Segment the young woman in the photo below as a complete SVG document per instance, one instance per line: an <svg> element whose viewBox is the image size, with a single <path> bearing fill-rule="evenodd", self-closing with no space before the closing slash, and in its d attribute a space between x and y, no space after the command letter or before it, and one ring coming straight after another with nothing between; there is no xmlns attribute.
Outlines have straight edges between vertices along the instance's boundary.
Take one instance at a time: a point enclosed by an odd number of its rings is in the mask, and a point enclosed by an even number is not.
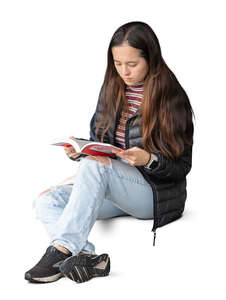
<svg viewBox="0 0 226 300"><path fill-rule="evenodd" d="M186 175L190 172L192 161L193 131L193 111L186 93L162 57L159 43L155 34L148 24L141 22L130 22L118 28L111 39L108 51L107 67L103 84L101 88L95 112L90 123L90 140L109 143L120 147L121 151L115 153L115 159L100 156L92 157L81 157L71 148L65 148L66 154L72 159L80 161L78 167L73 184L53 187L42 193L35 199L34 206L37 216L43 223L50 238L50 244L41 260L30 270L26 272L25 278L31 282L53 282L64 275L77 282L84 282L96 276L107 276L110 270L110 259L107 254L97 255L93 244L88 241L88 235L96 220L118 216L129 215L139 219L154 219L153 229L154 237L156 229L169 223L181 217L183 212L187 195L186 188Z"/></svg>

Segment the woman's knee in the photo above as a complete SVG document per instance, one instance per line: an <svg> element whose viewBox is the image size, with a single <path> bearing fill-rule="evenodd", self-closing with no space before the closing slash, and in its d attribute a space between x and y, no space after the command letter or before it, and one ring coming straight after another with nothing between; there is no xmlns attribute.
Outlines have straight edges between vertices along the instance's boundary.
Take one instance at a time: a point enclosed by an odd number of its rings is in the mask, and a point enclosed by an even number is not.
<svg viewBox="0 0 226 300"><path fill-rule="evenodd" d="M81 173L87 174L87 169L91 170L98 173L99 172L101 172L102 173L106 166L111 169L112 163L110 158L102 157L104 158L100 157L96 158L91 156L92 157L85 157L81 159L79 168Z"/></svg>
<svg viewBox="0 0 226 300"><path fill-rule="evenodd" d="M35 212L37 218L41 219L44 217L43 216L47 215L50 210L58 208L64 208L67 203L68 199L70 195L70 190L66 189L62 187L51 187L49 190L35 198L33 201L32 207Z"/></svg>
<svg viewBox="0 0 226 300"><path fill-rule="evenodd" d="M42 194L36 197L33 201L32 206L33 211L34 209L35 214L38 219L41 219L44 214L46 213L49 208L49 207L53 206L52 196L50 196L50 191L47 192Z"/></svg>

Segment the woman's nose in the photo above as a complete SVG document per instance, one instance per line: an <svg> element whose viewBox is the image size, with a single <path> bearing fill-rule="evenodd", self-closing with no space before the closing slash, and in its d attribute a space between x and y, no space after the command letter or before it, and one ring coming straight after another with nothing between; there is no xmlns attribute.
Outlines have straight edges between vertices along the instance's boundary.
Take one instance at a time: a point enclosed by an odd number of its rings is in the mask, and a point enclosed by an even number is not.
<svg viewBox="0 0 226 300"><path fill-rule="evenodd" d="M122 67L122 75L125 76L129 74L130 72L128 67L127 66L123 66L125 67Z"/></svg>

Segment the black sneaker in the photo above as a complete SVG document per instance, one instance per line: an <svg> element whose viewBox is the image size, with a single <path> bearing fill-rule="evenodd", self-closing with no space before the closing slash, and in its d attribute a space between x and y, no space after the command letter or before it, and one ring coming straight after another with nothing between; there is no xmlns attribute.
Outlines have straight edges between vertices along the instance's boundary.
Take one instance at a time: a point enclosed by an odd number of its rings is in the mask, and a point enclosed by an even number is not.
<svg viewBox="0 0 226 300"><path fill-rule="evenodd" d="M86 282L94 277L99 277L108 276L110 271L110 258L108 254L106 253L100 255L94 254L89 254L83 253L85 254L72 256L66 259L60 266L60 270L64 276L78 283Z"/></svg>
<svg viewBox="0 0 226 300"><path fill-rule="evenodd" d="M46 252L38 263L31 269L25 273L25 279L33 283L47 283L55 281L64 276L63 275L60 271L59 267L63 262L66 259L71 256L71 253L67 254L64 253L60 251L53 246L49 246L46 251Z"/></svg>

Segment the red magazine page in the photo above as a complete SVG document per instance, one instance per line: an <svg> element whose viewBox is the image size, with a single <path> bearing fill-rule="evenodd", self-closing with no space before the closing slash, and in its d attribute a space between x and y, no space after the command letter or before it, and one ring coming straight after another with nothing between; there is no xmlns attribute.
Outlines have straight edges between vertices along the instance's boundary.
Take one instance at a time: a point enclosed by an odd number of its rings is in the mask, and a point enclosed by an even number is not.
<svg viewBox="0 0 226 300"><path fill-rule="evenodd" d="M88 145L81 151L84 153L97 156L102 156L115 157L115 154L111 152L112 150L113 149L118 147L112 147L101 145Z"/></svg>

